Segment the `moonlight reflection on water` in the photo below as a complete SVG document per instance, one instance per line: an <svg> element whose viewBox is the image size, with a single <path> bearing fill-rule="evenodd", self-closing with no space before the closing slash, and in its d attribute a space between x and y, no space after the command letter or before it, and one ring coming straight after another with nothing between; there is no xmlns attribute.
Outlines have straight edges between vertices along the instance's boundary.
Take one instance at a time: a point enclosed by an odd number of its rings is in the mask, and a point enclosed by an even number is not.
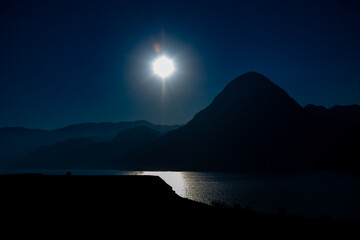
<svg viewBox="0 0 360 240"><path fill-rule="evenodd" d="M183 174L185 173L181 172L171 172L151 171L145 171L140 174L141 175L149 175L158 176L162 178L165 182L173 188L173 189L179 196L186 197L186 185L185 180Z"/></svg>
<svg viewBox="0 0 360 240"><path fill-rule="evenodd" d="M249 206L255 210L263 212L271 212L276 213L279 208L286 208L289 213L309 217L319 217L323 215L327 216L345 218L354 218L360 220L360 177L356 174L329 172L314 172L271 174L242 174L214 172L137 171L101 170L74 170L70 170L72 175L151 175L161 177L179 196L193 200L210 204L214 201L223 201L230 205L237 204L244 207ZM0 174L10 174L41 173L47 175L65 175L68 170L26 170L12 171L0 171Z"/></svg>
<svg viewBox="0 0 360 240"><path fill-rule="evenodd" d="M145 171L136 174L145 175L152 175L161 177L179 196L193 200L210 204L214 201L223 201L230 205L235 204L242 206L249 206L253 209L259 211L276 213L279 208L286 208L288 213L300 215L308 217L319 217L323 215L332 217L351 218L360 219L360 207L358 203L360 200L360 178L355 175L342 173L328 172L313 172L274 174L238 174L214 172L165 172L157 171L149 172Z"/></svg>

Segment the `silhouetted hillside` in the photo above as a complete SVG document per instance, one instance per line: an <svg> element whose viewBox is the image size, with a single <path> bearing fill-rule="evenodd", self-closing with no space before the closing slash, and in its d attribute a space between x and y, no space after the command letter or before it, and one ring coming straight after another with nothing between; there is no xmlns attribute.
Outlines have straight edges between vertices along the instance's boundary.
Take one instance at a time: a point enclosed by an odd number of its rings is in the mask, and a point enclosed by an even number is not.
<svg viewBox="0 0 360 240"><path fill-rule="evenodd" d="M161 136L161 133L144 126L138 126L118 133L113 139L112 141L113 143L118 145L127 144L139 144L144 145L150 142L151 142L160 136Z"/></svg>
<svg viewBox="0 0 360 240"><path fill-rule="evenodd" d="M175 232L179 230L179 226L184 226L191 230L191 234L198 234L202 236L214 236L214 233L230 238L239 233L240 228L242 234L247 233L253 234L260 229L271 229L276 235L283 234L289 235L287 231L298 234L299 230L308 235L320 232L322 236L338 231L349 233L357 232L360 224L356 221L338 221L331 219L308 219L298 216L284 214L280 215L256 212L242 207L229 208L219 205L211 206L180 197L160 177L152 176L113 176L109 175L101 176L76 176L31 174L23 175L0 175L0 182L2 186L2 204L12 211L6 211L1 215L5 219L16 220L29 226L38 226L39 222L44 226L61 226L65 223L70 226L83 227L85 235L90 226L96 229L116 229L127 227L131 229L151 230L162 228Z"/></svg>
<svg viewBox="0 0 360 240"><path fill-rule="evenodd" d="M324 154L326 155L329 163L330 169L340 171L360 171L360 153L359 149L360 143L360 123L352 126L345 125L347 126L345 128L341 128L335 135L336 140L334 142L328 149L328 152ZM329 129L330 132L333 129Z"/></svg>
<svg viewBox="0 0 360 240"><path fill-rule="evenodd" d="M170 132L153 143L145 147L139 152L135 153L125 160L119 159L117 168L124 168L128 164L134 168L145 169L229 170L260 171L316 168L323 163L315 159L320 153L316 149L324 147L317 144L324 130L320 122L305 110L283 90L261 74L251 72L241 76L230 82L208 107L196 114L194 118L187 124L174 131Z"/></svg>
<svg viewBox="0 0 360 240"><path fill-rule="evenodd" d="M16 161L42 146L50 145L70 139L81 138L86 138L98 142L110 141L121 131L140 126L145 126L158 132L163 134L179 127L178 125L171 126L161 125L155 125L146 121L134 121L132 122L104 123L91 123L77 124L54 130L28 129L21 127L12 127L0 128L0 167L6 166L9 163Z"/></svg>
<svg viewBox="0 0 360 240"><path fill-rule="evenodd" d="M153 141L161 135L160 133L146 127L140 126L119 132L112 141L98 143L86 138L75 139L71 139L48 146L44 146L33 152L11 166L12 168L41 169L71 169L80 168L82 169L105 168L108 160L121 157L124 154L134 150Z"/></svg>
<svg viewBox="0 0 360 240"><path fill-rule="evenodd" d="M73 136L89 137L94 136L108 138L105 140L110 140L118 133L125 130L136 127L141 126L147 127L156 131L162 134L175 129L179 127L179 125L174 125L170 126L166 125L156 125L151 123L147 121L140 120L138 121L133 121L113 123L109 122L105 123L84 123L72 125L54 130L54 132L65 134L70 134Z"/></svg>
<svg viewBox="0 0 360 240"><path fill-rule="evenodd" d="M28 153L45 144L52 144L59 141L63 140L62 138L50 134L49 131L37 129L28 129L21 127L8 127L4 128L0 128L0 165L10 162L24 156Z"/></svg>
<svg viewBox="0 0 360 240"><path fill-rule="evenodd" d="M351 127L355 125L360 123L360 106L355 104L351 105L344 106L336 105L330 108L326 108L322 106L318 106L311 104L308 105L304 108L310 113L316 117L328 123L343 127Z"/></svg>
<svg viewBox="0 0 360 240"><path fill-rule="evenodd" d="M359 105L345 107L335 106L329 109L312 105L303 108L282 89L261 74L250 72L231 81L210 105L195 115L193 119L185 125L162 136L155 128L160 128L163 132L177 127L158 126L142 121L128 123L108 124L110 123L76 125L52 131L16 129L0 129L4 136L8 134L6 139L0 138L4 143L7 139L11 143L22 141L22 148L31 145L53 141L58 144L43 147L29 154L19 162L12 164L12 168L88 168L92 169L103 168L112 168L126 170L182 170L269 171L331 170L352 171L360 170L358 145L360 144L360 124L356 124ZM106 142L95 142L94 134L101 138L113 134L113 140ZM144 124L116 134L112 131L132 126L138 124ZM71 135L79 136L83 139L68 140ZM60 139L65 137L67 141L59 143Z"/></svg>

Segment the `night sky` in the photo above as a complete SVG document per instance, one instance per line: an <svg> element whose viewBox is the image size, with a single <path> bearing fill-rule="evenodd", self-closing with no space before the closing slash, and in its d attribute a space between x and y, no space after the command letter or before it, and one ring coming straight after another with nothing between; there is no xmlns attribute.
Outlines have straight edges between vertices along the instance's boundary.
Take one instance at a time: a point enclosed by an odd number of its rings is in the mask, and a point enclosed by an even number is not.
<svg viewBox="0 0 360 240"><path fill-rule="evenodd" d="M22 1L0 1L0 126L20 126L35 128L51 129L82 122L112 122L143 119L159 124L169 124L186 123L200 110L207 106L226 84L238 76L250 71L262 73L285 90L303 106L309 103L327 106L360 103L360 5L359 1L206 1L75 1ZM152 61L163 53L174 60L176 72L164 82L152 72ZM161 51L156 53L154 45L160 46Z"/></svg>

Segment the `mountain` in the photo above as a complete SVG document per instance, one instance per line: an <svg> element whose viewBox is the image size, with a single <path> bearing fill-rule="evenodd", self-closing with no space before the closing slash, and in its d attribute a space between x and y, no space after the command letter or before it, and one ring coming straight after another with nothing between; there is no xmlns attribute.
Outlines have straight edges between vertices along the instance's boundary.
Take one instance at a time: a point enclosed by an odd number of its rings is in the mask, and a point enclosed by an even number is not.
<svg viewBox="0 0 360 240"><path fill-rule="evenodd" d="M119 146L124 146L125 144L138 145L145 145L153 141L160 136L161 136L161 133L147 127L143 126L139 126L121 132L119 133L113 138L112 143Z"/></svg>
<svg viewBox="0 0 360 240"><path fill-rule="evenodd" d="M29 129L21 127L12 127L0 128L0 167L4 167L22 158L28 154L34 151L42 146L49 145L65 141L69 139L84 138L90 139L96 142L100 142L109 141L117 135L121 131L140 126L145 126L158 132L163 134L179 127L179 125L168 126L166 125L155 125L146 121L132 121L134 122L102 123L87 123L72 125L66 127L53 130Z"/></svg>
<svg viewBox="0 0 360 240"><path fill-rule="evenodd" d="M325 130L321 122L302 107L282 89L273 83L263 75L254 72L250 72L231 81L209 106L195 115L193 119L184 126L172 131L145 147L140 151L130 154L124 159L118 159L117 168L125 168L162 170L216 170L257 171L299 169L316 168L323 163L314 159L319 156L324 144L318 144L319 140L324 134Z"/></svg>
<svg viewBox="0 0 360 240"><path fill-rule="evenodd" d="M305 109L314 116L320 119L325 122L339 126L346 127L350 127L360 123L360 106L355 104L351 105L342 106L338 105L328 108L326 108L322 106L317 106L312 104L308 104L310 105L305 106Z"/></svg>
<svg viewBox="0 0 360 240"><path fill-rule="evenodd" d="M54 132L64 134L68 134L73 136L90 137L92 136L108 138L107 140L112 139L115 135L121 131L132 128L140 126L148 127L149 128L155 130L160 133L163 134L169 131L176 129L180 125L156 125L144 120L137 121L127 121L115 123L108 122L102 123L84 123L72 125L62 128L54 130Z"/></svg>
<svg viewBox="0 0 360 240"><path fill-rule="evenodd" d="M118 158L127 153L152 142L162 134L145 126L140 126L122 131L117 134L112 141L98 143L86 138L71 139L48 146L44 146L29 154L18 162L14 163L11 167L15 169L92 169L107 168L107 162L114 158Z"/></svg>
<svg viewBox="0 0 360 240"><path fill-rule="evenodd" d="M51 131L22 129L0 129L0 133L9 134L7 139L0 139L4 143L21 140L25 144L38 144L39 139L48 145L32 152L13 164L13 168L41 169L64 168L72 168L138 170L185 170L262 172L316 170L360 171L360 153L358 149L360 142L360 123L357 119L358 106L335 106L329 109L312 105L302 107L282 89L263 75L253 72L249 72L233 80L218 94L210 105L195 115L193 119L183 126L156 126L143 121L112 124L82 124ZM100 138L111 138L111 140L99 142ZM116 133L121 128L128 129ZM67 137L63 142L58 140ZM26 136L25 141L21 136ZM164 131L160 132L156 128Z"/></svg>

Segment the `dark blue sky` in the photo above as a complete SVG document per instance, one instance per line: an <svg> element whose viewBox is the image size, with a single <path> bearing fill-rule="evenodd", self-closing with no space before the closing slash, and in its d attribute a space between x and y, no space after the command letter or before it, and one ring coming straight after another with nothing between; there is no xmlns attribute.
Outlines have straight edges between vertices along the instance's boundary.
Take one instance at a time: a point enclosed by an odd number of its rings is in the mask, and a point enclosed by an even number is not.
<svg viewBox="0 0 360 240"><path fill-rule="evenodd" d="M75 123L132 120L142 119L163 124L186 123L197 112L209 104L216 95L234 78L249 71L255 71L263 74L284 89L302 105L310 103L327 106L360 103L360 13L359 1L161 1L20 1L12 0L0 2L0 126L20 126L50 129ZM177 71L163 86L161 80L152 73L151 62L157 55L153 47L155 43L160 45L163 53L174 59Z"/></svg>

